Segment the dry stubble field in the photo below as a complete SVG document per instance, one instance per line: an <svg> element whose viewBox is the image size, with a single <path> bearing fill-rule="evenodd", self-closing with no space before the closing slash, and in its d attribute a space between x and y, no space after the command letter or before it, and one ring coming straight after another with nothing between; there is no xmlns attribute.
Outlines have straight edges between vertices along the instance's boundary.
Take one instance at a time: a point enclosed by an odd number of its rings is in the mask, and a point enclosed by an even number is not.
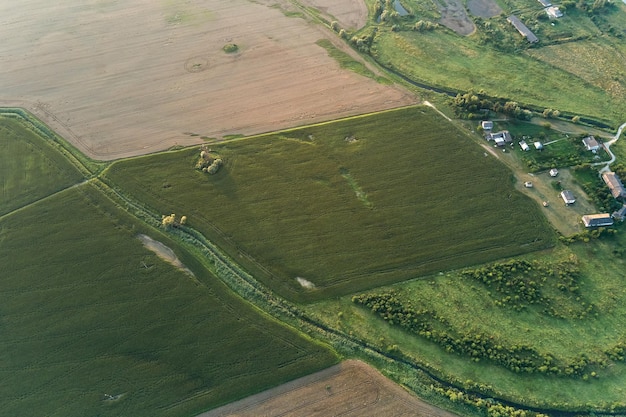
<svg viewBox="0 0 626 417"><path fill-rule="evenodd" d="M455 417L456 415L425 403L389 380L365 363L353 359L340 364L228 405L203 414L197 417L253 417L302 416L313 417L317 416L372 417L384 416L389 417L414 416L427 417Z"/></svg>
<svg viewBox="0 0 626 417"><path fill-rule="evenodd" d="M334 40L336 35L299 17L287 17L282 10L295 10L287 0L252 2L241 0L190 0L185 2L142 0L123 2L102 0L74 1L25 0L0 4L0 105L25 106L91 158L107 160L153 152L177 145L188 145L201 142L201 137L221 138L225 135L258 133L408 104L417 101L413 95L399 88L381 85L372 80L342 69L314 42L326 36ZM228 43L238 44L239 52L227 55L221 48ZM338 13L346 21L354 21L354 17L341 8L328 13Z"/></svg>

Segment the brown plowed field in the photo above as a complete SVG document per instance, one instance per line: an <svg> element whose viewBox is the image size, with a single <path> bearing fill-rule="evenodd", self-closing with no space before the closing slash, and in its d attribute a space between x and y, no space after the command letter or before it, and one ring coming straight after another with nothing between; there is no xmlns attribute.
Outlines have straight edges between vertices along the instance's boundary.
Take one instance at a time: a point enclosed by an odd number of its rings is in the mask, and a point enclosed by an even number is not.
<svg viewBox="0 0 626 417"><path fill-rule="evenodd" d="M287 0L268 3L239 0L190 0L183 2L147 0L112 1L101 0L73 1L25 0L0 4L0 105L27 107L88 155L97 159L107 160L157 151L176 145L188 145L202 142L201 137L218 138L231 134L252 134L409 104L417 100L413 95L400 88L384 86L369 79L341 69L315 41L323 37L336 38L331 32L302 18L285 16L284 10L297 11ZM227 42L239 45L238 53L227 54L222 49Z"/></svg>
<svg viewBox="0 0 626 417"><path fill-rule="evenodd" d="M394 417L409 416L432 417L455 417L456 415L425 403L385 377L365 363L353 360L348 360L338 365L306 377L301 378L286 384L203 414L197 417L276 417L280 416L317 417L337 416L350 417Z"/></svg>

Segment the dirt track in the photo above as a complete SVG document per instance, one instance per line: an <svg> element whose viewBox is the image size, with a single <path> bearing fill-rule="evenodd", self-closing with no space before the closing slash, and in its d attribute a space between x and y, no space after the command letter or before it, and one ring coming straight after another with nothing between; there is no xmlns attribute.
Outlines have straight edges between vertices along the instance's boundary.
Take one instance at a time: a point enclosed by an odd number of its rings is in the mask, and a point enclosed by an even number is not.
<svg viewBox="0 0 626 417"><path fill-rule="evenodd" d="M202 414L197 417L257 417L262 416L323 417L340 415L346 417L391 417L410 416L433 417L453 417L457 415L427 404L389 380L365 363L353 360L349 360L328 369L291 382L231 404Z"/></svg>
<svg viewBox="0 0 626 417"><path fill-rule="evenodd" d="M268 7L276 2L250 2L243 0L191 0L183 2L160 2L149 0L118 2L93 0L77 3L72 0L26 0L19 2L2 2L0 8L0 105L25 106L92 158L106 160L158 151L176 145L188 145L202 142L201 137L219 138L229 134L252 134L408 104L416 101L415 97L403 89L385 86L340 68L315 41L323 37L337 37L329 31L297 17L286 17L282 10L294 10L290 2L281 0L281 7ZM228 55L221 48L228 43L237 43L240 52ZM329 13L340 13L329 7ZM321 4L325 0L310 0Z"/></svg>

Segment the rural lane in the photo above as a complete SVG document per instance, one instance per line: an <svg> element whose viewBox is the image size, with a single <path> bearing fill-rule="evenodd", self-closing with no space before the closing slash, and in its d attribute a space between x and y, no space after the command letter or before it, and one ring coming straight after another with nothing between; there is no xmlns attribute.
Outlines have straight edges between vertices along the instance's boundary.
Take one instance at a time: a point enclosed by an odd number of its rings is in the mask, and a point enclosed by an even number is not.
<svg viewBox="0 0 626 417"><path fill-rule="evenodd" d="M618 129L616 135L610 140L604 143L604 146L607 152L612 158L607 162L600 162L592 164L592 166L597 166L604 165L604 167L600 169L600 173L610 171L610 165L614 163L616 159L615 155L610 151L610 146L617 142L623 131L626 127L626 123L623 123Z"/></svg>

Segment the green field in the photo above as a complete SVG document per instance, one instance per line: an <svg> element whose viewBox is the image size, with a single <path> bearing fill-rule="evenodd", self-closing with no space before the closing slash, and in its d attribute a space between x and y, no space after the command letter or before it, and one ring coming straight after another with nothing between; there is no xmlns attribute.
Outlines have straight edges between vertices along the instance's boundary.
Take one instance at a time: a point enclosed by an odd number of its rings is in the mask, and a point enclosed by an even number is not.
<svg viewBox="0 0 626 417"><path fill-rule="evenodd" d="M458 353L448 353L439 345L390 323L367 309L352 302L350 296L337 300L312 304L308 308L313 316L348 333L355 335L385 350L392 346L406 356L468 386L477 384L488 393L517 402L541 407L586 410L626 407L626 364L608 358L605 352L626 340L623 318L626 314L626 291L623 285L623 269L625 261L622 248L626 241L623 235L616 239L579 244L533 255L525 259L551 263L567 260L574 255L580 268L578 288L573 292L556 289L554 281L549 280L540 286L544 296L551 300L525 306L520 311L498 302L504 295L476 281L465 278L457 271L370 291L370 293L383 293L391 291L406 304L410 304L416 309L424 309L436 312L440 320L448 323L445 331L451 334L481 334L503 346L530 346L537 351L552 356L555 364L587 358L588 364L580 375L560 376L535 373L515 372L486 359L474 360ZM546 311L547 304L554 309L556 315ZM531 275L530 279L538 280L538 275Z"/></svg>
<svg viewBox="0 0 626 417"><path fill-rule="evenodd" d="M59 153L43 138L26 124L18 118L1 115L0 120L0 180L1 184L0 203L0 216L20 207L38 200L79 182L84 179L79 170L74 167L63 155Z"/></svg>
<svg viewBox="0 0 626 417"><path fill-rule="evenodd" d="M551 108L572 114L578 114L609 122L612 126L621 123L626 110L626 74L623 70L624 53L626 46L623 36L623 28L626 21L626 5L618 1L601 11L588 12L579 9L584 2L567 10L565 16L553 21L546 18L540 4L535 0L515 0L499 2L504 11L501 15L486 19L473 19L477 26L476 32L469 36L461 36L442 26L432 31L415 31L414 24L419 20L438 23L439 15L422 9L433 9L430 2L407 0L401 2L415 13L404 17L395 17L382 23L371 20L370 24L355 34L357 38L374 39L366 50L376 61L420 83L462 92L481 91L490 96L503 98L539 108ZM531 47L505 19L512 13L517 14L540 39L539 43ZM370 11L380 1L370 0Z"/></svg>
<svg viewBox="0 0 626 417"><path fill-rule="evenodd" d="M175 249L176 245L160 233L145 227L118 209L89 184L83 184L0 219L0 270L5 271L0 278L0 380L1 415L6 416L194 416L200 412L332 365L338 360L327 348L308 340L264 315L233 294L195 258L177 248L178 256L195 275L191 276L162 261L136 238L138 233L145 233Z"/></svg>
<svg viewBox="0 0 626 417"><path fill-rule="evenodd" d="M514 190L510 173L469 138L427 107L417 107L315 126L267 136L212 145L212 151L224 159L224 167L213 177L193 169L199 150L187 150L114 163L105 174L110 181L160 213L175 213L188 216L188 224L228 251L232 257L254 271L255 275L280 294L294 300L304 301L357 291L426 274L537 250L553 244L553 235L534 203ZM313 290L301 288L296 277L305 278L317 287Z"/></svg>

